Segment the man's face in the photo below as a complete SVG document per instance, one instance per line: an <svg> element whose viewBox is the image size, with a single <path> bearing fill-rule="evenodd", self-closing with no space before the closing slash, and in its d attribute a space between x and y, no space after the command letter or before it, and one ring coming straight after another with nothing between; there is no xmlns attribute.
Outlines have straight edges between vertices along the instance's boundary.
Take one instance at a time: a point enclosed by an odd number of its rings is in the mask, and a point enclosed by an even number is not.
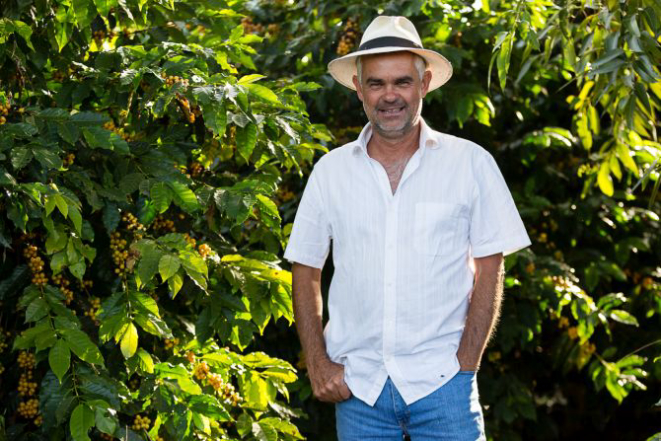
<svg viewBox="0 0 661 441"><path fill-rule="evenodd" d="M415 56L409 52L395 52L393 53L365 56L361 57L362 67L362 83L358 82L357 75L353 78L359 98L363 103L364 110L375 131L385 138L394 139L401 137L413 128L417 121L420 114L422 99L426 95L431 78L431 72L426 71L421 81L414 63Z"/></svg>

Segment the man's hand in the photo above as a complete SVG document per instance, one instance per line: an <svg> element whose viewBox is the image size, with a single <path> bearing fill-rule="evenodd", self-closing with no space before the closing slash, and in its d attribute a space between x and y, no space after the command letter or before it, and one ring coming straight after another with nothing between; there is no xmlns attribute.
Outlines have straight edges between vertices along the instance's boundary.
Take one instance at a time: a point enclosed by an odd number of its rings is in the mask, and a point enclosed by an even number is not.
<svg viewBox="0 0 661 441"><path fill-rule="evenodd" d="M350 398L352 394L344 380L344 365L327 360L314 369L308 370L309 374L314 396L320 401L334 403L340 402Z"/></svg>

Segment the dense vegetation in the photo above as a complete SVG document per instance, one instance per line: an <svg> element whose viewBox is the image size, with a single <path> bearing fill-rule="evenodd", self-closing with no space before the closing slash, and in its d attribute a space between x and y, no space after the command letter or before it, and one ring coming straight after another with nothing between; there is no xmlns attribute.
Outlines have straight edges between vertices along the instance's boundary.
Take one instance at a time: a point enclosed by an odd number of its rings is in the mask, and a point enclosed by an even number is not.
<svg viewBox="0 0 661 441"><path fill-rule="evenodd" d="M427 97L423 114L433 128L474 140L493 153L506 176L534 245L507 259L507 293L498 333L488 349L479 378L489 437L496 440L539 439L646 439L661 430L658 420L661 377L661 255L657 118L661 102L661 5L653 0L465 2L410 1L398 2L238 1L30 0L5 2L0 13L0 242L3 258L0 268L0 439L255 439L259 440L334 439L332 407L312 401L292 322L291 276L280 259L310 165L326 150L354 138L365 121L359 101L325 74L326 62L355 48L365 27L377 14L406 15L416 23L425 45L450 58L456 71L450 83Z"/></svg>

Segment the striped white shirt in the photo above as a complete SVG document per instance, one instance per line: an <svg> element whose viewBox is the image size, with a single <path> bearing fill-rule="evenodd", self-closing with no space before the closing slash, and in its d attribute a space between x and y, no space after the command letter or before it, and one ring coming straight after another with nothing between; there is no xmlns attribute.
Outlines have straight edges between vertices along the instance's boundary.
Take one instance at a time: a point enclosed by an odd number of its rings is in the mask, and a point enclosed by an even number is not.
<svg viewBox="0 0 661 441"><path fill-rule="evenodd" d="M531 244L507 186L492 156L476 143L431 130L421 119L420 146L410 158L394 195L385 169L367 154L367 144L372 134L370 124L365 127L357 140L329 152L315 165L301 200L284 257L290 261L318 268L323 268L332 241L334 272L328 299L329 321L323 330L330 360L345 365L345 380L352 394L373 407L389 375L407 404L423 398L451 379L460 370L456 355L465 323L474 277L471 259L499 253L510 254Z"/></svg>

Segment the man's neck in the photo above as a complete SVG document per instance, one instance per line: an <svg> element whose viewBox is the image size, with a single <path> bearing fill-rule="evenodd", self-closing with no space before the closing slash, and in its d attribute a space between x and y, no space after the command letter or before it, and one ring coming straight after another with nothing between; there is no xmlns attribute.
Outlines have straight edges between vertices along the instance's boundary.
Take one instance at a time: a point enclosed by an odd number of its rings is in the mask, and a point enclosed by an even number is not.
<svg viewBox="0 0 661 441"><path fill-rule="evenodd" d="M391 138L380 135L377 131L373 129L372 135L367 147L368 155L379 162L391 163L410 157L417 149L419 145L421 126L420 119L408 132L397 138Z"/></svg>

